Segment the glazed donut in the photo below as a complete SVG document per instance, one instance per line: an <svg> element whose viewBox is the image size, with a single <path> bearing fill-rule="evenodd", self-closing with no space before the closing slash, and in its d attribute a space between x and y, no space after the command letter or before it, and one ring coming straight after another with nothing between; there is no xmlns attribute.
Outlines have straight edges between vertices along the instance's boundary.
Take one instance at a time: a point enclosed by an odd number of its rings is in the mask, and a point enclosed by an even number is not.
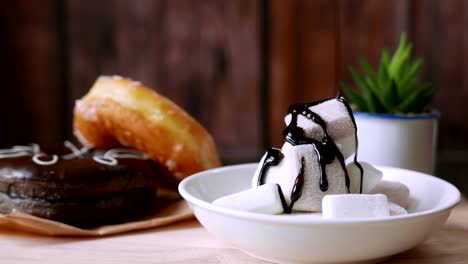
<svg viewBox="0 0 468 264"><path fill-rule="evenodd" d="M34 144L27 146L16 146L10 149L0 150L0 213L6 214L15 209L38 217L50 219L75 226L88 228L105 224L119 223L143 216L148 212L152 212L159 200L156 195L157 181L159 174L170 174L166 169L153 161L148 159L147 155L134 150L124 149L98 150L85 147L80 148L69 142L62 145L50 146L41 146Z"/></svg>
<svg viewBox="0 0 468 264"><path fill-rule="evenodd" d="M199 171L220 166L220 160L213 140L209 133L195 120L187 113L170 100L137 82L117 76L98 78L88 93L80 100L76 102L74 112L74 133L80 142L86 146L105 148L110 148L122 146L133 148L148 154L151 158L165 166L175 177L178 182L185 177Z"/></svg>

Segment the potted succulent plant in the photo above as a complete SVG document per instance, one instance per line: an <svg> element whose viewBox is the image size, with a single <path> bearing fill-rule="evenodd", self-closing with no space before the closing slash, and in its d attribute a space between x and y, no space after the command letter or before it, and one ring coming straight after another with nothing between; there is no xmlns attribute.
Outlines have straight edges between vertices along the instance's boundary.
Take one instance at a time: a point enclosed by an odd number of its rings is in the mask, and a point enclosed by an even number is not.
<svg viewBox="0 0 468 264"><path fill-rule="evenodd" d="M346 84L341 84L343 92L350 102L353 108L358 130L359 149L358 149L359 159L368 161L377 165L386 165L407 168L432 174L434 170L439 112L430 110L429 106L434 95L434 87L430 84L421 84L418 78L423 61L420 57L414 60L411 58L412 46L408 41L405 33L402 33L398 47L391 56L387 49L383 49L380 64L375 72L365 59L361 57L360 62L363 71L360 75L354 68L350 69L352 77L360 91L356 91Z"/></svg>

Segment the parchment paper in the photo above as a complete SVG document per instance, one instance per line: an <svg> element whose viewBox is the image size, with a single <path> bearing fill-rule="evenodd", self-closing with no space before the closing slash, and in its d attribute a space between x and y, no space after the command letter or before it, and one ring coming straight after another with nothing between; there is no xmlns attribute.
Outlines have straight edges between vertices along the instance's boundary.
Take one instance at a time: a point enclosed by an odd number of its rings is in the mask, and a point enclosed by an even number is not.
<svg viewBox="0 0 468 264"><path fill-rule="evenodd" d="M0 214L0 228L14 229L46 235L59 236L104 236L144 229L153 228L192 218L193 214L187 203L177 195L167 193L163 193L159 199L164 201L164 205L155 213L139 220L120 224L102 226L91 229L82 229L62 223L37 217L15 210L6 215Z"/></svg>

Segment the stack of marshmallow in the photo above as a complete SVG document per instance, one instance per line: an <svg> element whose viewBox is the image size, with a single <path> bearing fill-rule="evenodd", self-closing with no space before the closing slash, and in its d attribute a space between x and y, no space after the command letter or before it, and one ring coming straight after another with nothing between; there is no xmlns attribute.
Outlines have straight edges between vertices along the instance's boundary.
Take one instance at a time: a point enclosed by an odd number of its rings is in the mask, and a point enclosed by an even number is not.
<svg viewBox="0 0 468 264"><path fill-rule="evenodd" d="M312 144L292 145L286 141L280 150L284 156L278 165L268 168L263 178L263 185L257 186L261 168L266 156L261 159L260 164L252 179L252 188L244 191L226 196L213 201L214 204L228 208L267 214L284 214L284 205L291 205L291 195L297 175L302 171L304 176L304 182L301 196L293 205L292 209L296 211L317 212L321 211L324 218L377 217L406 214L406 208L409 202L409 189L401 183L381 180L383 173L366 162L360 162L363 169L362 193L360 193L361 183L361 171L353 161L347 162L346 169L350 179L349 193L345 181L345 173L336 156L333 162L324 166L329 188L323 192L319 186L321 171L317 152ZM336 99L331 99L308 108L313 112L317 114L326 122L328 134L339 148L344 158L350 160L356 149L355 127L344 101ZM322 127L302 115L297 116L297 126L302 128L306 137L320 141L326 136ZM285 119L287 126L291 121L290 113Z"/></svg>

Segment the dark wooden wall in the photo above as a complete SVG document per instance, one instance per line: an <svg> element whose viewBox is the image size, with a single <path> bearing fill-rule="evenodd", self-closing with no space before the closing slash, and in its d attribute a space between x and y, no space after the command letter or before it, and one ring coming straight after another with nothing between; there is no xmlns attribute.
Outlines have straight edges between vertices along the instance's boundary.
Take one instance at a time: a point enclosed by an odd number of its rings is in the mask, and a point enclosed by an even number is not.
<svg viewBox="0 0 468 264"><path fill-rule="evenodd" d="M270 6L270 89L270 99L273 113L270 117L270 129L276 131L283 127L282 114L289 104L296 101L308 101L336 95L339 81L350 82L349 65L357 66L359 54L369 58L373 65L377 65L382 47L394 48L397 44L401 32L406 32L415 46L414 55L423 57L425 61L421 80L433 82L438 91L433 104L437 108L442 112L440 131L440 151L468 150L468 138L464 135L468 134L468 111L465 105L468 98L468 68L464 66L468 58L468 2L461 0L438 1L434 0L396 0L390 1L368 0L347 0L329 1L325 0L303 1L299 0L291 1L272 0ZM275 137L273 141L278 144L282 137Z"/></svg>
<svg viewBox="0 0 468 264"><path fill-rule="evenodd" d="M0 93L0 117L4 120L0 137L0 146L32 142L52 142L71 137L72 111L74 101L84 95L98 76L118 74L141 81L181 105L211 131L226 162L238 162L257 159L263 149L261 108L260 25L260 1L195 1L143 0L139 1L121 0L89 1L69 0L65 1L49 0L43 1L21 0L2 2L0 28L2 61L0 75L4 84Z"/></svg>
<svg viewBox="0 0 468 264"><path fill-rule="evenodd" d="M280 146L283 117L289 103L310 101L336 95L339 81L350 81L348 66L357 64L358 55L365 55L375 65L379 58L382 47L395 48L401 32L405 31L414 43L416 55L425 57L422 80L433 82L438 91L433 105L442 112L440 128L440 160L458 160L460 164L468 164L468 129L466 100L468 96L468 68L464 66L468 58L468 2L461 0L395 0L391 1L369 0L290 0L232 0L228 1L206 0L201 1L181 0L114 0L92 1L66 0L20 0L0 2L0 74L2 85L0 92L0 146L33 142L53 142L71 137L71 113L74 101L84 95L99 74L119 74L140 80L181 105L213 133L225 163L256 161L267 145Z"/></svg>

